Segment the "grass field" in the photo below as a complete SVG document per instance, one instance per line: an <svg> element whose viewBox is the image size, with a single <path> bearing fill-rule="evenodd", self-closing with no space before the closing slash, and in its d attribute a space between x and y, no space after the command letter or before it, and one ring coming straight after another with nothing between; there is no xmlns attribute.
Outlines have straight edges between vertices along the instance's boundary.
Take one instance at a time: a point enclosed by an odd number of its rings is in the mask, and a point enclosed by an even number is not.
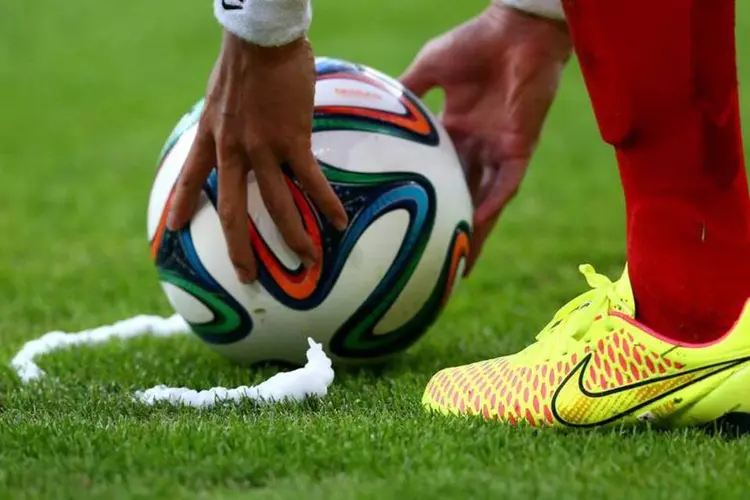
<svg viewBox="0 0 750 500"><path fill-rule="evenodd" d="M512 352L526 345L559 305L585 288L575 266L588 261L612 276L620 273L624 257L622 196L612 154L600 141L576 65L572 63L521 195L506 213L472 279L466 281L438 324L423 341L383 370L339 372L328 399L304 405L259 409L247 404L205 411L142 407L125 399L128 391L161 383L197 387L253 384L271 373L233 367L191 337L163 340L145 339L49 355L39 362L51 376L38 385L22 387L8 368L0 369L0 498L195 498L671 498L747 498L750 440L711 436L698 432L605 432L560 434L430 417L421 412L418 401L428 377L441 367ZM51 329L80 330L141 313L170 314L148 257L145 232L145 209L158 151L176 120L201 93L217 48L218 31L206 2L164 3L134 0L112 7L93 0L78 0L75 5L50 1L40 10L31 2L5 2L0 9L0 201L0 361L4 367L23 342ZM382 0L379 4L317 0L313 40L319 54L352 59L398 75L424 41L479 10L484 2ZM738 27L743 90L750 92L750 3L740 0ZM744 120L750 124L750 100L744 99Z"/></svg>

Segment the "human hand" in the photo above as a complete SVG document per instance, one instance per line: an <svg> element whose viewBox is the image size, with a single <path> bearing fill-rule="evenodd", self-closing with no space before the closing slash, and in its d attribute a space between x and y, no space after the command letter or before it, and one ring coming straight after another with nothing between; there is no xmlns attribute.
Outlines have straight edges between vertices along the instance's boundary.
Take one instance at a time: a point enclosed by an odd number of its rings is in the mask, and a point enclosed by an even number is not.
<svg viewBox="0 0 750 500"><path fill-rule="evenodd" d="M471 271L485 240L495 225L500 213L517 192L539 138L544 121L556 93L563 68L572 51L572 45L565 25L560 22L529 15L494 2L482 14L427 43L401 78L404 85L420 97L436 86L445 91L445 105L441 117L462 161L475 208L473 236L467 271Z"/></svg>
<svg viewBox="0 0 750 500"><path fill-rule="evenodd" d="M232 263L241 282L250 283L257 279L257 266L250 242L247 207L247 175L253 172L266 208L290 249L295 252L306 267L312 267L320 258L318 251L306 232L280 167L286 163L322 214L340 231L348 225L346 212L324 176L311 151L312 122L316 76L313 53L308 41L303 38L281 47L263 47L251 44L227 32L223 40L221 52L210 77L204 109L198 127L197 135L180 176L167 225L172 231L184 227L190 220L196 209L204 182L214 168L218 167L218 210Z"/></svg>

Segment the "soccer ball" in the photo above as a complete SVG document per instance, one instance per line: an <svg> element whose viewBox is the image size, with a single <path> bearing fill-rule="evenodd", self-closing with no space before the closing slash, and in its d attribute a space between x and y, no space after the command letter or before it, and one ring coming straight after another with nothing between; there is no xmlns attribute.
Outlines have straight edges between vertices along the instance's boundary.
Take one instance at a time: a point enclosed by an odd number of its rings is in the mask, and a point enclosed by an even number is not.
<svg viewBox="0 0 750 500"><path fill-rule="evenodd" d="M422 103L395 80L368 67L332 59L318 59L312 148L325 174L346 209L350 222L344 233L336 230L321 216L290 174L288 183L308 233L321 250L322 264L306 270L292 251L288 249L264 207L252 174L248 177L248 232L259 266L259 280L251 285L240 284L233 271L217 212L217 173L214 169L203 189L203 201L188 227L174 233L164 225L175 185L195 136L203 102L198 102L179 122L163 147L148 206L148 239L160 282L169 302L204 342L226 357L245 365L267 360L297 364L304 362L308 336L320 343L334 362L381 361L412 346L435 320L461 277L468 251L473 209L460 162L448 135Z"/></svg>

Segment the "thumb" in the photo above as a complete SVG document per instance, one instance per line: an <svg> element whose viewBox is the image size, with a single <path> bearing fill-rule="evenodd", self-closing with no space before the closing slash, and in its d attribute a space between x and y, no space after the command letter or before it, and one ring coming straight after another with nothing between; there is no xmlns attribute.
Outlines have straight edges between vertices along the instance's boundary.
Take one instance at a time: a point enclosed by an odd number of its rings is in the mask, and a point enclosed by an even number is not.
<svg viewBox="0 0 750 500"><path fill-rule="evenodd" d="M500 166L493 167L499 171L492 181L480 186L479 200L481 200L475 211L474 220L479 225L488 225L492 226L504 208L516 195L527 170L528 164L528 158L519 158L517 159L507 160Z"/></svg>
<svg viewBox="0 0 750 500"><path fill-rule="evenodd" d="M402 75L399 79L404 86L419 98L423 97L427 92L437 85L434 69L431 68L430 59L423 50L415 59Z"/></svg>

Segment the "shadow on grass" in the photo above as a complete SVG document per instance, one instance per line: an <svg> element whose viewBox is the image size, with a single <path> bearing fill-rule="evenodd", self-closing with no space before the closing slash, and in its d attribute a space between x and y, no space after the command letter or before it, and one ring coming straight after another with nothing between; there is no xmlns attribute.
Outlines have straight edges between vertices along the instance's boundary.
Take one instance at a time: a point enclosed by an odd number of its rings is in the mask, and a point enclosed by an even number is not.
<svg viewBox="0 0 750 500"><path fill-rule="evenodd" d="M620 438L640 440L647 436L666 438L674 437L676 433L685 432L703 435L716 439L727 441L732 441L750 436L750 414L730 413L713 422L699 426L676 429L662 428L646 424L638 426L620 426L590 429L562 430L562 432L570 432L581 435L590 433L602 435L616 435Z"/></svg>
<svg viewBox="0 0 750 500"><path fill-rule="evenodd" d="M744 438L750 436L750 415L738 413L729 413L716 421L701 428L708 436L723 438L729 440Z"/></svg>

